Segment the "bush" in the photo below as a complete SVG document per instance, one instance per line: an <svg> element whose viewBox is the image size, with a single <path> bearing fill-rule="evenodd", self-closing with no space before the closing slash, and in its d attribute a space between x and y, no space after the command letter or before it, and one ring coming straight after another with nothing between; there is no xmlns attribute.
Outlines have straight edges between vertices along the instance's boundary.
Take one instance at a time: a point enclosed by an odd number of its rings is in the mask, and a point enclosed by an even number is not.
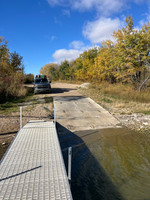
<svg viewBox="0 0 150 200"><path fill-rule="evenodd" d="M4 102L5 100L10 98L21 97L25 96L27 92L25 88L23 86L24 77L22 73L18 72L12 74L11 75L2 77L1 75L0 80L0 86L1 84L0 91L0 102Z"/></svg>
<svg viewBox="0 0 150 200"><path fill-rule="evenodd" d="M25 74L25 83L28 84L35 82L34 81L34 75L32 74Z"/></svg>

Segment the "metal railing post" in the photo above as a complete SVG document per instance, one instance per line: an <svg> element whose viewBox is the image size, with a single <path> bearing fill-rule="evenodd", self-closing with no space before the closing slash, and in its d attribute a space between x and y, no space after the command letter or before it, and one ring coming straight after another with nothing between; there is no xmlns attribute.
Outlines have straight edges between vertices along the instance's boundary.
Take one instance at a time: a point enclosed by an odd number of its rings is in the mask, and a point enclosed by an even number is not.
<svg viewBox="0 0 150 200"><path fill-rule="evenodd" d="M22 127L22 107L20 107L20 130Z"/></svg>
<svg viewBox="0 0 150 200"><path fill-rule="evenodd" d="M71 186L71 165L72 151L72 147L69 147L68 150L68 179Z"/></svg>
<svg viewBox="0 0 150 200"><path fill-rule="evenodd" d="M56 125L56 115L55 106L54 108L54 121L53 121Z"/></svg>

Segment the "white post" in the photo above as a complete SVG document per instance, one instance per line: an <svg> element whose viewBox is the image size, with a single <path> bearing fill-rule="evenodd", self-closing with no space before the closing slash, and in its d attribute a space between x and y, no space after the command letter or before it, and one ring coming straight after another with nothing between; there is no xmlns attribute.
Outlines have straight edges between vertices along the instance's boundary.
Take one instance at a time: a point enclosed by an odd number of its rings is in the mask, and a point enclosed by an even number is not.
<svg viewBox="0 0 150 200"><path fill-rule="evenodd" d="M68 150L68 178L70 184L71 182L71 165L72 151L72 147L69 147Z"/></svg>
<svg viewBox="0 0 150 200"><path fill-rule="evenodd" d="M20 130L22 127L22 107L20 107Z"/></svg>
<svg viewBox="0 0 150 200"><path fill-rule="evenodd" d="M56 125L56 117L55 106L54 108L54 121L53 121Z"/></svg>

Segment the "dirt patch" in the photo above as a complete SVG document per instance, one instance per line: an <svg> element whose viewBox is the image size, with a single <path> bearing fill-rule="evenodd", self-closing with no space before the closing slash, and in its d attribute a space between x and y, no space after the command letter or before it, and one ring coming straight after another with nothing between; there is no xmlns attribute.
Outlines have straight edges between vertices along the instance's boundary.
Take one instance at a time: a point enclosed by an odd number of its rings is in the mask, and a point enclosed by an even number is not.
<svg viewBox="0 0 150 200"><path fill-rule="evenodd" d="M80 84L72 84L64 83L58 82L60 83L52 83L52 87L51 96L55 97L55 96L59 97L57 96L82 96L82 95L79 91L78 89L79 85Z"/></svg>
<svg viewBox="0 0 150 200"><path fill-rule="evenodd" d="M22 121L22 125L24 126L28 121L33 120L44 120L48 121L53 119L51 119L52 117L53 107L52 98L48 95L38 95L35 97L34 95L29 102L25 102L18 105L18 107L22 106L22 114L23 112ZM2 114L0 116L0 154L2 155L5 151L13 139L20 128L20 114L17 110L17 112L13 112L6 115Z"/></svg>
<svg viewBox="0 0 150 200"><path fill-rule="evenodd" d="M49 102L46 103L46 99L48 101L45 96L40 96L40 95L36 97L37 99L36 103L34 98L34 101L28 102L26 105L26 102L24 103L19 104L18 107L22 106L22 111L23 117L22 115L23 123L23 127L28 121L37 119L42 120L49 120L52 112L52 102L51 98L49 98ZM0 134L15 132L16 132L19 130L20 126L20 113L18 112L13 112L8 115L2 115L0 116L1 120L1 125Z"/></svg>
<svg viewBox="0 0 150 200"><path fill-rule="evenodd" d="M3 155L12 141L14 138L16 134L15 132L13 133L8 134L10 133L8 133L3 135L2 133L0 136L0 159L1 159Z"/></svg>

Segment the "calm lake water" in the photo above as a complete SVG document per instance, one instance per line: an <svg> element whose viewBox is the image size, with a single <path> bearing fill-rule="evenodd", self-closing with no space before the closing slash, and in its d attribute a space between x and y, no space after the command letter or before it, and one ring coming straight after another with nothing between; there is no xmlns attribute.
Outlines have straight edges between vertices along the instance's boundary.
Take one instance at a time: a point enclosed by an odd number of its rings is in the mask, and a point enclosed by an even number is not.
<svg viewBox="0 0 150 200"><path fill-rule="evenodd" d="M66 166L67 168L67 147L71 146L73 147L72 166L72 180L71 184L72 192L74 200L135 200L150 200L150 134L144 134L131 131L127 129L122 128L116 129L108 129L93 131L85 131L73 133L58 124L58 128L59 136L62 148Z"/></svg>
<svg viewBox="0 0 150 200"><path fill-rule="evenodd" d="M139 133L125 129L121 128L117 129L109 129L77 132L75 133L70 132L70 131L58 124L57 123L58 132L62 150L66 166L67 169L68 147L73 146L72 165L72 178L71 187L74 200L150 200L150 133L145 134ZM7 147L7 145L0 148L0 158L3 155Z"/></svg>

